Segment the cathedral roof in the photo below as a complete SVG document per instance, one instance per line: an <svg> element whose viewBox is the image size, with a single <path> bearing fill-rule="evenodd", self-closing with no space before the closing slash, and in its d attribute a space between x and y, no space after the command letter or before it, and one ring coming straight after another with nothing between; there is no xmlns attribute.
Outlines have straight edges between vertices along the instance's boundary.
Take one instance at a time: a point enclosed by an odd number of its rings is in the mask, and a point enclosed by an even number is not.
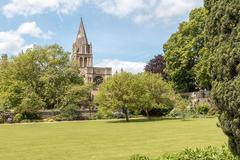
<svg viewBox="0 0 240 160"><path fill-rule="evenodd" d="M88 44L87 38L84 26L82 18L81 18L79 30L77 35L76 42L78 42L78 44Z"/></svg>

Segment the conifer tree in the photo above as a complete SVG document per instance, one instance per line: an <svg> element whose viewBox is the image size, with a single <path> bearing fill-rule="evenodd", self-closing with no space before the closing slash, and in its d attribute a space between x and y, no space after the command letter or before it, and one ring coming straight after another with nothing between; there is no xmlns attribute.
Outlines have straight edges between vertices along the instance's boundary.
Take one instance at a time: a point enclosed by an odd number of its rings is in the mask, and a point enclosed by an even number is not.
<svg viewBox="0 0 240 160"><path fill-rule="evenodd" d="M212 82L212 98L219 110L219 117L220 125L223 131L228 137L228 142L230 150L236 155L240 155L240 0L205 0L204 5L208 12L208 17L206 23L205 29L206 39L206 46L208 54L208 61L206 64L209 68L210 73Z"/></svg>

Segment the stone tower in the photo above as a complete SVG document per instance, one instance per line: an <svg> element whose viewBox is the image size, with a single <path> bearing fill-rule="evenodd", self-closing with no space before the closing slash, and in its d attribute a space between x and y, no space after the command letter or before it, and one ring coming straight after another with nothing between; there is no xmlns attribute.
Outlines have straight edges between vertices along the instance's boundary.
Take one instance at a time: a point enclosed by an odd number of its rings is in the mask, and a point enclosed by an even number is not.
<svg viewBox="0 0 240 160"><path fill-rule="evenodd" d="M82 19L81 17L80 27L75 41L73 44L73 48L72 61L75 62L80 69L88 67L93 67L93 60L92 49L92 45L88 43L88 42L84 26Z"/></svg>
<svg viewBox="0 0 240 160"><path fill-rule="evenodd" d="M97 85L98 85L103 81L110 77L112 74L112 68L106 67L94 67L93 65L93 61L92 44L88 42L82 18L81 17L80 25L76 39L74 43L73 42L72 57L72 62L76 64L78 66L80 73L84 78L85 82L94 83Z"/></svg>

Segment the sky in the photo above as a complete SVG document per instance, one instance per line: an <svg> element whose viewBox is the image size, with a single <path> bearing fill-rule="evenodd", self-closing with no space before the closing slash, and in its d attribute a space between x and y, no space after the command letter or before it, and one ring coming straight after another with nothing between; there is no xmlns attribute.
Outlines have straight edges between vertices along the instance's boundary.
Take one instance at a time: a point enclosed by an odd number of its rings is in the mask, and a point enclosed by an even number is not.
<svg viewBox="0 0 240 160"><path fill-rule="evenodd" d="M162 48L172 33L176 32L179 23L188 19L189 12L193 9L203 5L202 0L0 0L0 54L5 53L11 56L16 55L35 44L44 46L56 43L63 47L66 51L71 52L73 43L76 37L80 22L82 16L89 43L90 41L93 45L94 65L100 67L112 67L114 72L122 68L127 71L135 73L141 72L148 61L156 55L163 53Z"/></svg>

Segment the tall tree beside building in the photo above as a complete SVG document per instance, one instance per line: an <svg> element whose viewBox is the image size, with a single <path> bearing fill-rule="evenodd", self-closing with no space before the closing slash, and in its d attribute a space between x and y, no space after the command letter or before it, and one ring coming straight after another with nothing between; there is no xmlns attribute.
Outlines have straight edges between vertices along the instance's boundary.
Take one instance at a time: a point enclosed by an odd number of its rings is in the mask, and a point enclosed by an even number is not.
<svg viewBox="0 0 240 160"><path fill-rule="evenodd" d="M80 75L78 70L72 66L69 57L69 53L64 51L61 46L55 45L49 45L51 46L44 47L36 46L19 55L8 61L0 61L0 108L7 109L13 109L17 113L25 114L26 115L30 115L40 109L53 109L57 108L71 104L78 105L79 107L83 104L86 105L86 100L89 96L89 91L85 90L81 90L73 86L83 86L83 79ZM62 95L69 95L63 98ZM69 94L70 91L75 94ZM86 94L82 92L87 92Z"/></svg>

